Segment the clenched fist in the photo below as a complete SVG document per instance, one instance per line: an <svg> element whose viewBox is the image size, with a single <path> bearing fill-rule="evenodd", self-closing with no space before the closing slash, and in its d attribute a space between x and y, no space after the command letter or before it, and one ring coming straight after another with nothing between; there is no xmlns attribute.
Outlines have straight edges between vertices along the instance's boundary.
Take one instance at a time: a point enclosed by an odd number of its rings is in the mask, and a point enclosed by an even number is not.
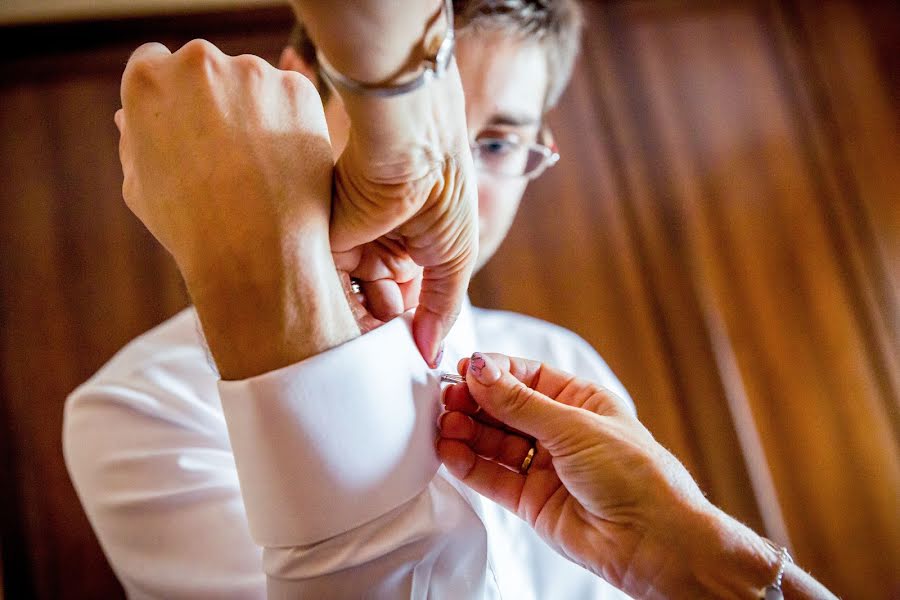
<svg viewBox="0 0 900 600"><path fill-rule="evenodd" d="M173 256L189 284L211 271L230 268L242 269L245 275L266 276L272 263L296 254L299 244L317 242L327 250L332 174L330 143L322 109L315 87L300 74L276 70L256 56L228 57L208 42L196 39L172 54L161 44L147 44L138 49L129 61L122 79L122 109L115 117L121 132L120 155L124 173L123 195L129 207Z"/></svg>
<svg viewBox="0 0 900 600"><path fill-rule="evenodd" d="M314 86L300 74L278 70L255 56L228 57L208 42L195 39L173 54L161 44L146 44L134 52L124 72L121 90L123 108L115 116L121 133L120 154L124 174L123 193L127 205L176 260L197 309L210 349L224 378L244 377L290 364L354 337L359 331L346 300L332 259L329 238L332 179L332 154L322 107Z"/></svg>

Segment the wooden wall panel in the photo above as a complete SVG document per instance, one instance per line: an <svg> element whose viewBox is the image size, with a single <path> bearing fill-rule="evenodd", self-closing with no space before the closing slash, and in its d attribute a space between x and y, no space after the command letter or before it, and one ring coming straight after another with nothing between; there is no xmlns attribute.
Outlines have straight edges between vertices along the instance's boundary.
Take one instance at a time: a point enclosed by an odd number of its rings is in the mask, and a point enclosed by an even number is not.
<svg viewBox="0 0 900 600"><path fill-rule="evenodd" d="M793 549L801 563L845 597L890 598L900 593L900 549L898 433L897 272L900 266L896 94L883 57L896 50L896 38L877 38L872 19L899 16L885 5L844 2L669 2L590 4L585 52L572 86L553 120L564 158L526 197L517 227L499 255L474 282L475 299L565 323L600 349L633 394L643 420L690 468L714 502ZM546 290L536 299L534 277L516 269L528 252L544 258L540 287ZM546 265L561 259L567 268L554 270ZM509 272L519 275L519 286L508 283ZM553 239L560 226L567 232L563 240Z"/></svg>
<svg viewBox="0 0 900 600"><path fill-rule="evenodd" d="M11 492L0 495L0 534L2 538L4 587L9 598L121 598L122 591L105 560L77 500L63 464L60 439L63 401L68 393L88 377L128 341L187 305L182 282L168 256L121 201L121 169L117 159L118 135L112 117L119 104L119 77L131 51L143 41L161 40L176 48L193 37L207 37L231 53L252 52L274 60L290 28L290 12L284 9L185 17L0 30L0 52L6 59L0 66L0 238L3 244L0 268L0 343L2 384L0 402L0 489Z"/></svg>
<svg viewBox="0 0 900 600"><path fill-rule="evenodd" d="M900 237L897 129L897 9L888 3L667 0L588 2L585 49L571 86L551 120L564 160L531 186L507 242L471 287L475 303L531 314L573 328L600 350L628 388L651 431L683 460L713 500L755 528L793 547L799 561L846 598L900 597L900 478L898 401ZM231 53L253 52L274 59L290 24L288 10L260 10L209 15L0 29L0 462L0 545L6 598L115 598L122 594L85 520L63 466L59 438L63 397L127 341L185 305L187 298L169 259L122 204L113 113L118 105L118 82L128 54L139 43L156 38L176 47L194 36L207 37Z"/></svg>

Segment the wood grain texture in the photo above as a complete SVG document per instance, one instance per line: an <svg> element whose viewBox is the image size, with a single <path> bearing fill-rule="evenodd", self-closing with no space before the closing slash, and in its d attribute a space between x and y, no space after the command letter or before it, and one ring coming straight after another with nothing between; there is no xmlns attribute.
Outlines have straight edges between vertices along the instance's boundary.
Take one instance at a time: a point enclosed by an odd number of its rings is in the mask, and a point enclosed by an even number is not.
<svg viewBox="0 0 900 600"><path fill-rule="evenodd" d="M897 137L897 9L884 2L667 1L588 2L585 48L570 88L550 120L564 159L529 188L516 223L499 254L471 284L475 304L524 312L570 327L599 349L629 390L645 423L684 462L716 504L793 549L798 561L845 598L890 598L900 596L900 456L900 333L900 191ZM111 598L123 595L81 511L62 462L60 436L63 398L130 339L183 307L188 300L171 261L122 204L115 126L119 76L131 50L144 41L159 39L173 48L194 37L207 37L231 54L249 52L274 59L289 27L289 10L254 10L188 17L0 28L0 445L0 543L6 598Z"/></svg>
<svg viewBox="0 0 900 600"><path fill-rule="evenodd" d="M473 283L475 300L533 314L575 329L603 353L633 395L643 420L688 466L712 499L731 513L794 550L799 562L845 597L894 598L900 588L900 549L898 431L897 270L900 265L896 93L881 66L897 40L876 38L872 14L898 16L884 5L843 2L669 2L591 4L585 51L572 86L552 121L564 160L527 194L517 227L499 255ZM540 270L540 276L521 270L523 264ZM548 268L559 260L566 268Z"/></svg>
<svg viewBox="0 0 900 600"><path fill-rule="evenodd" d="M118 134L111 118L118 107L120 74L131 51L143 41L160 40L174 49L194 37L206 37L231 53L251 52L274 59L291 25L289 10L268 10L189 17L20 28L0 32L6 59L0 66L0 189L2 256L0 271L2 378L0 417L0 488L11 492L0 495L4 588L10 598L112 598L124 595L87 524L63 464L60 438L64 398L128 341L187 305L183 284L168 256L121 201L121 169L117 161Z"/></svg>

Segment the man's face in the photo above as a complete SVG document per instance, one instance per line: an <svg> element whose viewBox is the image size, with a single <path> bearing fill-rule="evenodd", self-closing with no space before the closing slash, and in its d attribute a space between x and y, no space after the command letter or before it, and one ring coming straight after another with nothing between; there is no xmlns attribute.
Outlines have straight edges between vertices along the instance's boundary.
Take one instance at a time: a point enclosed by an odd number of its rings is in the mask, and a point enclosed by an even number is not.
<svg viewBox="0 0 900 600"><path fill-rule="evenodd" d="M471 143L483 138L518 140L524 143L536 142L539 133L548 81L545 52L539 44L525 42L501 33L463 35L458 41L456 55L466 100L466 115ZM495 253L506 236L516 214L527 183L527 179L494 175L478 171L479 232L479 253L477 269L481 268Z"/></svg>
<svg viewBox="0 0 900 600"><path fill-rule="evenodd" d="M482 138L518 139L525 143L535 142L539 133L548 79L545 53L541 46L498 33L463 35L457 39L456 56L466 99L466 112L470 143ZM479 247L478 270L494 255L508 232L515 216L527 183L527 179L498 176L478 171ZM349 122L338 97L334 93L324 109L336 158L346 144Z"/></svg>

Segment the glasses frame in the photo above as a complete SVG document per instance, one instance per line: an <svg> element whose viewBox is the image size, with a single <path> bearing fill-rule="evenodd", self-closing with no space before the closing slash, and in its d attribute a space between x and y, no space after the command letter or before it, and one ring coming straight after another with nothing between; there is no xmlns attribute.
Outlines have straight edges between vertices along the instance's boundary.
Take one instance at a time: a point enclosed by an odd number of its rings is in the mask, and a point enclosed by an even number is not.
<svg viewBox="0 0 900 600"><path fill-rule="evenodd" d="M543 159L540 164L529 172L514 175L487 170L476 164L478 170L495 177L512 178L524 178L528 180L534 180L559 161L560 155L549 128L545 126L541 128L538 137L538 141L525 145L528 151L535 151L542 155ZM470 144L473 154L477 152L482 144L493 142L509 142L500 138L482 138Z"/></svg>

